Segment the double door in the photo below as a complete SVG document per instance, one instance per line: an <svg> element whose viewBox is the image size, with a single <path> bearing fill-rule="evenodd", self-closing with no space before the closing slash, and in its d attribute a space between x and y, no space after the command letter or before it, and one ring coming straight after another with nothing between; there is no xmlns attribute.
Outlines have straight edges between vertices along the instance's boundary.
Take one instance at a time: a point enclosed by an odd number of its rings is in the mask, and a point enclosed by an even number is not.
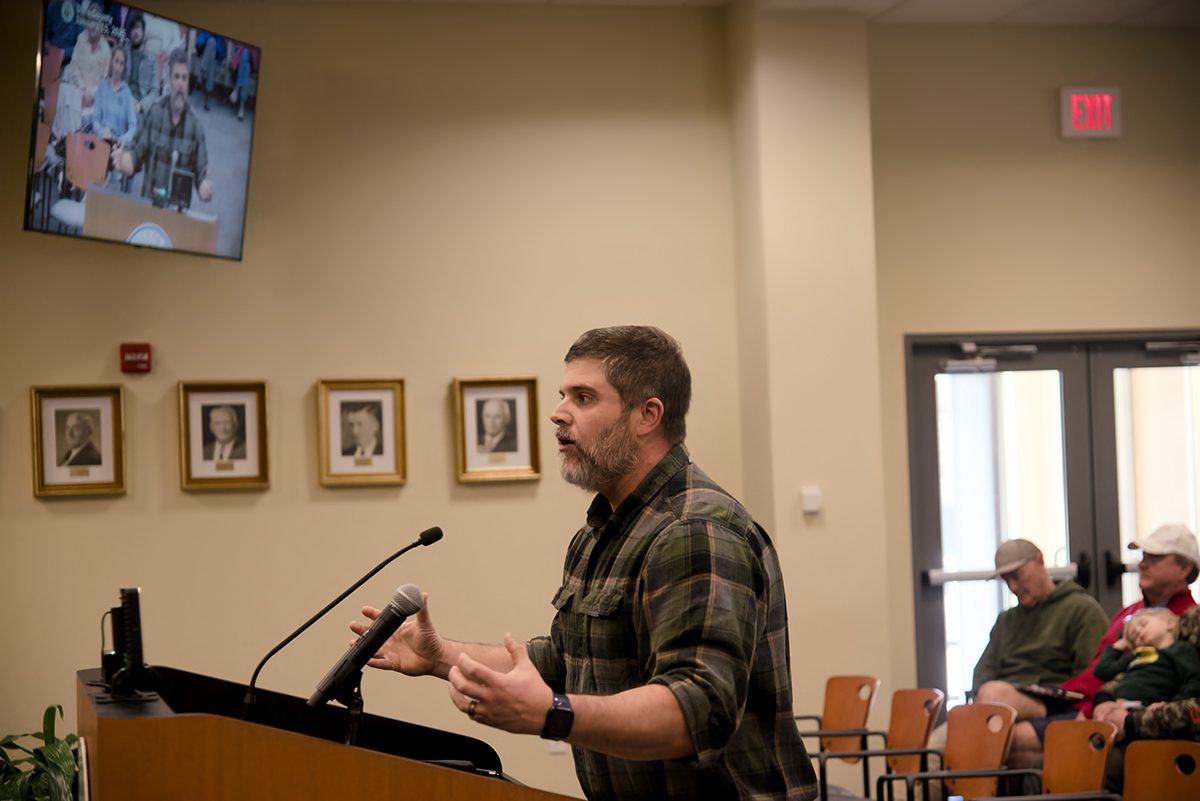
<svg viewBox="0 0 1200 801"><path fill-rule="evenodd" d="M1039 545L1055 578L1073 577L1111 613L1138 597L1136 566L1139 553L1126 547L1134 538L1168 522L1183 522L1196 531L1200 501L1200 330L1139 334L926 336L907 339L910 472L918 668L920 685L946 688L949 704L961 701L996 616L1016 602L1002 582L992 580L994 549L1005 539L1021 537Z"/></svg>

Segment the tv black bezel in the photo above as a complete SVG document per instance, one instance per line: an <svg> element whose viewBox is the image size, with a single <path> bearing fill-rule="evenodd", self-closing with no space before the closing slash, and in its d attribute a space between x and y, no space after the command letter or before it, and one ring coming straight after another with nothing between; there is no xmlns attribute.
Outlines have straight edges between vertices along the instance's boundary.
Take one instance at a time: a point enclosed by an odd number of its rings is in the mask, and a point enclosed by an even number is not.
<svg viewBox="0 0 1200 801"><path fill-rule="evenodd" d="M153 251L174 253L241 262L245 252L245 238L250 200L250 188L257 118L251 122L250 142L248 147L241 232L237 254L233 255L176 248L162 248L111 238L70 234L32 226L32 201L36 159L39 96L43 66L42 51L45 42L48 5L54 0L39 0L37 43L35 50L35 64L29 137L29 156L27 164L25 200L23 210L23 231L74 240L83 240ZM255 81L255 117L262 77L262 47L240 38L235 38L206 29L182 19L156 12L137 4L110 0L95 0L103 6L117 5L187 26L190 30L203 31L257 50L259 67Z"/></svg>

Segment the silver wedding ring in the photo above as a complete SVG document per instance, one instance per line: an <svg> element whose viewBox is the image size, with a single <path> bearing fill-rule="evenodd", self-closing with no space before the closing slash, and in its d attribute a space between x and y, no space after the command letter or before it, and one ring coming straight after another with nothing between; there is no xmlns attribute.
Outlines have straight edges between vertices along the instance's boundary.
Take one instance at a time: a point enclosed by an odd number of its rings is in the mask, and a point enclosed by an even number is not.
<svg viewBox="0 0 1200 801"><path fill-rule="evenodd" d="M471 698L470 703L469 702L466 712L469 718L474 718L476 710L478 703L478 699Z"/></svg>

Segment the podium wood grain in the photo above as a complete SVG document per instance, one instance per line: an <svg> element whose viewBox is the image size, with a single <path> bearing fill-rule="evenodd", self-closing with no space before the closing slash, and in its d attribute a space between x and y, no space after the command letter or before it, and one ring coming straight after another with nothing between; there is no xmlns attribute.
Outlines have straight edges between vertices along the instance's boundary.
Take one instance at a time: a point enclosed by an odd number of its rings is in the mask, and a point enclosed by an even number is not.
<svg viewBox="0 0 1200 801"><path fill-rule="evenodd" d="M210 714L161 714L149 709L145 716L113 717L98 713L95 693L80 679L77 687L79 736L87 740L90 759L90 788L92 801L237 801L241 799L286 799L293 801L340 799L371 799L441 801L468 799L483 801L550 801L570 798L529 787L342 744L268 726Z"/></svg>

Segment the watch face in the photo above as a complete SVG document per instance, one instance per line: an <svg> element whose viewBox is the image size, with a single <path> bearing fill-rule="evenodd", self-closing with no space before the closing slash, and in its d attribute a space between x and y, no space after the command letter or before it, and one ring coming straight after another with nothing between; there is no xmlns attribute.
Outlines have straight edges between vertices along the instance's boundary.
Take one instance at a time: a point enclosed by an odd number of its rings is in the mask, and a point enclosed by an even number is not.
<svg viewBox="0 0 1200 801"><path fill-rule="evenodd" d="M543 738L560 740L565 738L569 735L573 722L573 711L566 696L556 693L554 696L552 706L547 715L542 734Z"/></svg>
<svg viewBox="0 0 1200 801"><path fill-rule="evenodd" d="M545 728L546 735L555 739L562 739L568 735L573 721L573 713L569 711L556 709L551 711L548 715Z"/></svg>

